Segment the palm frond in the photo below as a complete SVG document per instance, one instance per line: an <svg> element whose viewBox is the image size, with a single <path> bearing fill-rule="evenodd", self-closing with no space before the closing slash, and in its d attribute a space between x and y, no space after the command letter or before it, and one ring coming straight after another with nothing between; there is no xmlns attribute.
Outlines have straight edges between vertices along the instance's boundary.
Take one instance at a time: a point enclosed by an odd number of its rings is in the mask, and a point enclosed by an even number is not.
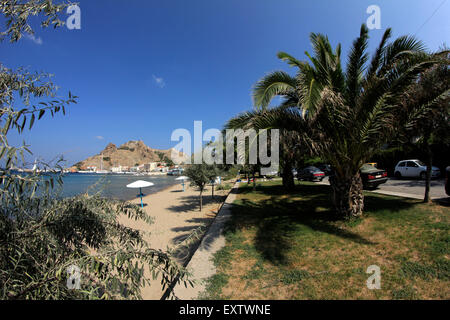
<svg viewBox="0 0 450 320"><path fill-rule="evenodd" d="M366 51L368 44L368 29L365 24L363 24L360 31L360 35L354 42L351 50L349 56L346 74L347 92L347 98L349 102L353 107L356 103L356 98L361 91L361 85L362 77L364 70L365 63L367 62L368 58Z"/></svg>
<svg viewBox="0 0 450 320"><path fill-rule="evenodd" d="M367 78L371 78L379 70L383 55L384 55L386 43L391 36L392 31L391 28L387 28L373 57L371 61L371 63L367 73Z"/></svg>
<svg viewBox="0 0 450 320"><path fill-rule="evenodd" d="M425 47L423 43L412 36L403 36L398 38L393 42L385 46L382 55L381 62L377 76L380 77L390 70L397 60L406 58L404 57L415 53L425 53Z"/></svg>
<svg viewBox="0 0 450 320"><path fill-rule="evenodd" d="M283 71L275 71L270 73L257 82L254 87L253 92L253 98L254 106L258 108L265 109L268 107L272 99L276 96L281 95L281 96L288 95L295 95L295 91L297 86L297 82L296 78Z"/></svg>
<svg viewBox="0 0 450 320"><path fill-rule="evenodd" d="M283 61L287 62L291 67L301 67L299 66L303 63L302 62L296 59L296 58L285 52L278 52L277 55L277 57Z"/></svg>

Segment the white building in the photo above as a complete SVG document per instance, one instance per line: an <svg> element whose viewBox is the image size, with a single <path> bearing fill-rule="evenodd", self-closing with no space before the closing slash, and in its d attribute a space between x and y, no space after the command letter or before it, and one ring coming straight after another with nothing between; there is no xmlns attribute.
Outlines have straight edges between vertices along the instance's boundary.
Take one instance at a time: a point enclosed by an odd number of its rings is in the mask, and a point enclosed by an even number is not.
<svg viewBox="0 0 450 320"><path fill-rule="evenodd" d="M111 172L116 173L120 173L124 172L123 167L119 165L118 167L111 167Z"/></svg>
<svg viewBox="0 0 450 320"><path fill-rule="evenodd" d="M148 172L155 171L156 171L158 164L158 162L152 162L148 163L144 165L145 169L144 170Z"/></svg>

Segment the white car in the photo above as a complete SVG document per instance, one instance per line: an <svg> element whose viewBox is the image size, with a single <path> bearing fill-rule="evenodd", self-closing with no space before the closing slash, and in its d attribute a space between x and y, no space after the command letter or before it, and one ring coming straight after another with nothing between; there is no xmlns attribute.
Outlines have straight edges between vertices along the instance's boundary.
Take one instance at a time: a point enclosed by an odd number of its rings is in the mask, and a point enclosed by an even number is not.
<svg viewBox="0 0 450 320"><path fill-rule="evenodd" d="M406 160L399 161L395 168L394 173L395 177L399 178L406 177L413 177L418 178L425 179L426 177L427 166L421 161L416 159ZM433 166L432 171L431 178L440 177L440 169Z"/></svg>

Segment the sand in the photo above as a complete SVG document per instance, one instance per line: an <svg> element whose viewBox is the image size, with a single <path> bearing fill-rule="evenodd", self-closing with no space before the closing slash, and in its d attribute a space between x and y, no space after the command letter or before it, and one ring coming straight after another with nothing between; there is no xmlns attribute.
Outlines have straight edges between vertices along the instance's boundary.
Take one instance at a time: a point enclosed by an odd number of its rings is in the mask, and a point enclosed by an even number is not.
<svg viewBox="0 0 450 320"><path fill-rule="evenodd" d="M230 190L214 191L215 196L212 200L210 185L203 191L203 208L201 212L199 210L199 192L196 188L186 185L184 193L182 189L181 185L175 185L159 192L143 197L144 208L148 215L154 219L154 223L150 225L143 222L131 220L125 217L120 217L119 221L126 226L140 230L149 232L151 233L143 238L148 242L152 248L165 250L184 240L191 233L202 225L210 226L227 195ZM142 291L142 295L144 299L152 300L161 298L164 292L161 290L160 279L152 280L152 285L144 287ZM180 255L177 260L181 264L185 263L189 254L195 251L196 244L193 244ZM147 270L144 275L150 279L152 274ZM140 199L131 200L131 202L140 204Z"/></svg>

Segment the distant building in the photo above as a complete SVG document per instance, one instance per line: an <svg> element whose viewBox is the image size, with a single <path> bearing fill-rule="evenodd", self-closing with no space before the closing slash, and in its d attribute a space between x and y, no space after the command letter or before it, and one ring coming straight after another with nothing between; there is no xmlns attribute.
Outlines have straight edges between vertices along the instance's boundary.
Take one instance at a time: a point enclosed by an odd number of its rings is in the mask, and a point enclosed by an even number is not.
<svg viewBox="0 0 450 320"><path fill-rule="evenodd" d="M155 171L157 168L158 163L156 162L149 162L151 163L144 164L144 170L148 172Z"/></svg>
<svg viewBox="0 0 450 320"><path fill-rule="evenodd" d="M125 171L124 169L125 168L119 165L118 167L111 167L111 172L116 173L121 173Z"/></svg>
<svg viewBox="0 0 450 320"><path fill-rule="evenodd" d="M164 166L161 165L157 167L157 171L164 172L168 172L169 168L165 166Z"/></svg>

